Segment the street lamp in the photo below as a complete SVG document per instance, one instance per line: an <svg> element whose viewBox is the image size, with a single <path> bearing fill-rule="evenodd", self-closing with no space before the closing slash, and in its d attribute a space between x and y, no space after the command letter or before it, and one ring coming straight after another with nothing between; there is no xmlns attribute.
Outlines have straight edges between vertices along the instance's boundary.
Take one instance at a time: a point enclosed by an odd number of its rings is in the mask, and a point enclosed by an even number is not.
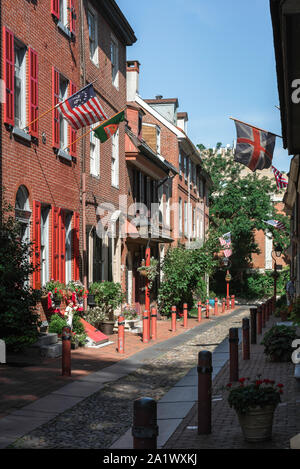
<svg viewBox="0 0 300 469"><path fill-rule="evenodd" d="M224 257L223 260L223 265L227 268L226 277L225 275L225 280L227 284L226 302L226 306L228 310L229 308L229 298L230 300L229 293L229 283L231 280L231 276L229 272L229 269L231 265L231 262L228 257Z"/></svg>
<svg viewBox="0 0 300 469"><path fill-rule="evenodd" d="M277 280L278 276L277 269L276 257L278 257L279 258L282 254L282 250L283 252L282 246L279 244L278 244L274 246L274 251L276 256L275 259L272 255L272 257L274 261L274 274L273 272L274 280L274 308L276 303L277 289Z"/></svg>

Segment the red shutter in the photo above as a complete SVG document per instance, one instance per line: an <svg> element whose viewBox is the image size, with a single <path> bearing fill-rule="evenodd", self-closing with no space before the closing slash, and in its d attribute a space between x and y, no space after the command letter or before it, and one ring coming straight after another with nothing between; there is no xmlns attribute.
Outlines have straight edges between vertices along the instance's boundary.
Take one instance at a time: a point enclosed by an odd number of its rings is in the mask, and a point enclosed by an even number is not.
<svg viewBox="0 0 300 469"><path fill-rule="evenodd" d="M79 280L79 225L80 221L79 214L80 213L74 212L73 219L73 263L74 269L73 267L74 275L74 280Z"/></svg>
<svg viewBox="0 0 300 469"><path fill-rule="evenodd" d="M4 118L4 122L11 125L14 125L14 60L15 62L14 53L14 36L11 31L4 27L3 30L3 45L4 49L3 60L3 64L5 88Z"/></svg>
<svg viewBox="0 0 300 469"><path fill-rule="evenodd" d="M33 274L33 289L41 289L41 273L40 269L41 255L41 203L33 200L33 265L36 269Z"/></svg>
<svg viewBox="0 0 300 469"><path fill-rule="evenodd" d="M65 237L65 213L61 208L59 218L59 281L63 283L65 283L65 243L66 245Z"/></svg>
<svg viewBox="0 0 300 469"><path fill-rule="evenodd" d="M52 116L52 146L56 148L59 148L60 138L59 132L60 128L59 123L59 112L57 108L53 109ZM52 105L55 106L59 101L59 73L53 66L52 68Z"/></svg>
<svg viewBox="0 0 300 469"><path fill-rule="evenodd" d="M29 47L29 121L32 121L38 117L38 60L37 53ZM38 138L38 120L30 126L30 134L34 137Z"/></svg>
<svg viewBox="0 0 300 469"><path fill-rule="evenodd" d="M51 14L55 16L58 20L60 16L60 0L51 0Z"/></svg>
<svg viewBox="0 0 300 469"><path fill-rule="evenodd" d="M59 280L59 208L53 207L52 210L52 278L55 280Z"/></svg>
<svg viewBox="0 0 300 469"><path fill-rule="evenodd" d="M70 0L69 4L70 8L70 17L69 22L70 26L70 30L75 36L75 5L74 0Z"/></svg>
<svg viewBox="0 0 300 469"><path fill-rule="evenodd" d="M69 127L69 136L70 144L69 142L70 148L70 153L72 156L76 156L76 143L72 144L72 142L76 140L77 133L70 125ZM74 94L77 90L76 86L71 80L70 82L70 96Z"/></svg>

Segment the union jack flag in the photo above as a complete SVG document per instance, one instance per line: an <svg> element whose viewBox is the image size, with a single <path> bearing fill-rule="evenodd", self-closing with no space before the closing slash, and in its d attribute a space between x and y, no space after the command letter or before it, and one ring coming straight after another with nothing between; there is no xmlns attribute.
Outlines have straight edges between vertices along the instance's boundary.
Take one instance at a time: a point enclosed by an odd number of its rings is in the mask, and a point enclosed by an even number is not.
<svg viewBox="0 0 300 469"><path fill-rule="evenodd" d="M92 84L90 84L75 93L57 106L63 116L73 128L77 130L84 126L88 126L97 122L107 120L108 118L96 96L95 91Z"/></svg>
<svg viewBox="0 0 300 469"><path fill-rule="evenodd" d="M237 143L235 151L234 160L246 166L253 171L268 168L271 166L275 144L276 136L272 133L260 130L250 125L235 121L237 136Z"/></svg>
<svg viewBox="0 0 300 469"><path fill-rule="evenodd" d="M285 224L277 220L267 220L269 221L264 221L264 222L277 229L282 230L286 228Z"/></svg>
<svg viewBox="0 0 300 469"><path fill-rule="evenodd" d="M273 166L272 165L272 169L275 177L277 188L280 189L284 188L288 186L288 181L285 179L284 178L282 173Z"/></svg>
<svg viewBox="0 0 300 469"><path fill-rule="evenodd" d="M227 232L229 233L226 233L221 237L219 239L221 246L224 247L224 253L225 257L230 257L232 254L232 250L230 249L231 243L231 232Z"/></svg>

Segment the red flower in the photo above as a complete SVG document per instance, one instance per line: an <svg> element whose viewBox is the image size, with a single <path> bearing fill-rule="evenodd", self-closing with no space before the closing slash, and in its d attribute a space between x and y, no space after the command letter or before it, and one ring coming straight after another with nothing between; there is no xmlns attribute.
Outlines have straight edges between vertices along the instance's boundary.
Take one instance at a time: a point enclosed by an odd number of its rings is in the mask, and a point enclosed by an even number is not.
<svg viewBox="0 0 300 469"><path fill-rule="evenodd" d="M245 381L247 379L245 378L240 378L239 381L242 385Z"/></svg>
<svg viewBox="0 0 300 469"><path fill-rule="evenodd" d="M260 386L263 382L262 380L256 380L256 386Z"/></svg>
<svg viewBox="0 0 300 469"><path fill-rule="evenodd" d="M87 289L86 291L87 295L89 292Z"/></svg>
<svg viewBox="0 0 300 469"><path fill-rule="evenodd" d="M268 384L270 383L270 380L269 379L265 379L264 378L263 383Z"/></svg>
<svg viewBox="0 0 300 469"><path fill-rule="evenodd" d="M277 387L282 388L285 386L281 383L279 383L278 382Z"/></svg>
<svg viewBox="0 0 300 469"><path fill-rule="evenodd" d="M229 389L232 385L232 383L228 383L227 386Z"/></svg>
<svg viewBox="0 0 300 469"><path fill-rule="evenodd" d="M54 292L57 293L57 288L55 288Z"/></svg>

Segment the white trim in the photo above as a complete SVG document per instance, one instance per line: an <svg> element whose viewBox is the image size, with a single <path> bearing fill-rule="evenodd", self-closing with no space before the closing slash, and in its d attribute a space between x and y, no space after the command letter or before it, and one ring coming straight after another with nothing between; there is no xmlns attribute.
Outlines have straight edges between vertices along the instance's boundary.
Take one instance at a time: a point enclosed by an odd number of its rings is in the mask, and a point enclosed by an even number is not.
<svg viewBox="0 0 300 469"><path fill-rule="evenodd" d="M99 67L99 57L98 48L99 50L98 41L98 18L97 13L90 3L88 3L87 14L87 20L88 32L89 40L90 42L89 29L89 21L88 23L89 16L89 12L92 17L93 17L94 21L95 35L95 48L93 56L91 58L90 43L89 41L89 55L90 59L95 66Z"/></svg>

